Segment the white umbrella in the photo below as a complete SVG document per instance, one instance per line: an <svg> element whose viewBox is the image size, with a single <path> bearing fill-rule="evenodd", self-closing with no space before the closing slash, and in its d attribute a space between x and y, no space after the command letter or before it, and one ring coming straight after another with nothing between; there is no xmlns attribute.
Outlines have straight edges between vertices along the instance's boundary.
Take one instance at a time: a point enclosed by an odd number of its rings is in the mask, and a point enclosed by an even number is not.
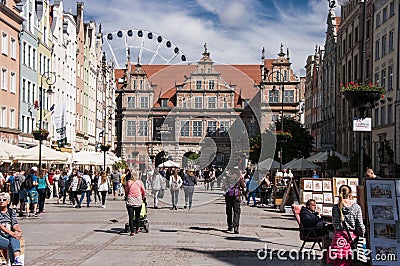
<svg viewBox="0 0 400 266"><path fill-rule="evenodd" d="M41 148L41 155L42 161L61 162L67 162L68 158L67 154L57 151L46 146L42 145ZM36 146L28 150L37 155L35 159L35 161L37 161L39 156L38 154L39 152L39 146Z"/></svg>
<svg viewBox="0 0 400 266"><path fill-rule="evenodd" d="M320 152L311 156L306 159L307 160L311 162L323 162L327 161L327 160L329 156L329 152L325 151L324 152ZM349 160L349 158L343 155L338 152L334 151L333 154L341 159L342 162L348 162Z"/></svg>
<svg viewBox="0 0 400 266"><path fill-rule="evenodd" d="M0 150L5 153L8 154L8 160L12 161L27 160L32 160L35 158L35 154L33 154L30 150L22 148L18 146L14 145L4 142L0 142Z"/></svg>
<svg viewBox="0 0 400 266"><path fill-rule="evenodd" d="M165 162L158 165L158 167L180 167L179 163L171 161L172 160L169 160Z"/></svg>
<svg viewBox="0 0 400 266"><path fill-rule="evenodd" d="M259 170L263 170L278 169L280 168L280 163L276 161L272 158L268 158L261 162L260 162L254 166Z"/></svg>
<svg viewBox="0 0 400 266"><path fill-rule="evenodd" d="M309 169L314 170L320 168L319 166L310 162L303 158L302 158L290 162L286 164L285 164L283 168L294 170L307 170Z"/></svg>

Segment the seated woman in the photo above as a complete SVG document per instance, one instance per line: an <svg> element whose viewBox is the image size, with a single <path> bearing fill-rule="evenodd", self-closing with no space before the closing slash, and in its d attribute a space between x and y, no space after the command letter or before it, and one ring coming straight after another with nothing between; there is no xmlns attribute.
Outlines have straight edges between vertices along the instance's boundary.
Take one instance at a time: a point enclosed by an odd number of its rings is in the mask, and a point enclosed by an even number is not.
<svg viewBox="0 0 400 266"><path fill-rule="evenodd" d="M0 195L0 248L6 248L13 253L14 257L14 261L13 265L17 266L18 265L23 265L20 257L20 239L22 238L22 234L21 229L18 224L16 217L16 211L12 209L8 209L8 205L10 202L10 194L3 192Z"/></svg>

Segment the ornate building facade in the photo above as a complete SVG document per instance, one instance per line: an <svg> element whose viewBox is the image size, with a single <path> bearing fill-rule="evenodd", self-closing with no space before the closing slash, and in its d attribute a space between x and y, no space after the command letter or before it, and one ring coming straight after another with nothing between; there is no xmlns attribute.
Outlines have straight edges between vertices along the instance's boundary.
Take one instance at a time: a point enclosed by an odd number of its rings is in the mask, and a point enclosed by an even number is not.
<svg viewBox="0 0 400 266"><path fill-rule="evenodd" d="M169 158L186 166L188 158L195 153L200 156L197 162L201 168L211 164L219 166L235 165L240 161L245 162L249 152L249 138L270 128L281 115L282 107L284 116L298 116L301 96L299 90L299 80L293 73L289 57L281 50L276 59L262 59L262 65L215 65L206 46L197 64L181 65L139 65L141 63L131 66L129 57L126 69L116 69L115 74L117 79L121 80L117 92L116 124L117 130L117 155L128 161L132 166L146 167L153 163L157 166L163 158ZM284 83L284 89L279 90ZM277 71L283 74L278 76Z"/></svg>

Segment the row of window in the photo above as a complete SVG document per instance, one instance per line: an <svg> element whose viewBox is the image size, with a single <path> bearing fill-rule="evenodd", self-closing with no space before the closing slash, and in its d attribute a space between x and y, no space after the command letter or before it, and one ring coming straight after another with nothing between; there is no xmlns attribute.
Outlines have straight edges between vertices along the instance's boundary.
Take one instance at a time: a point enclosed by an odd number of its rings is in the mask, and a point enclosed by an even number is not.
<svg viewBox="0 0 400 266"><path fill-rule="evenodd" d="M294 103L294 90L284 90L283 98L283 102L286 103ZM270 90L269 93L269 103L278 103L279 101L280 95L279 97L280 91L274 91Z"/></svg>
<svg viewBox="0 0 400 266"><path fill-rule="evenodd" d="M395 5L394 1L391 1L389 5L389 17L388 16L388 6L385 6L382 10L382 12L377 13L376 16L376 28L377 28L383 23L395 14Z"/></svg>
<svg viewBox="0 0 400 266"><path fill-rule="evenodd" d="M16 113L14 108L9 108L9 114L6 106L1 106L0 109L0 125L3 127L16 128Z"/></svg>
<svg viewBox="0 0 400 266"><path fill-rule="evenodd" d="M136 97L132 96L133 97L127 97L127 108L131 109L132 108L149 108L149 98L146 96L139 97L139 101L140 101L138 105L136 105ZM192 107L196 109L202 109L203 107L203 97L201 96L198 96L194 97L194 103L192 104L187 100L182 101L182 108L185 108ZM211 96L213 97L207 97L207 105L208 109L216 109L217 107L217 97ZM161 99L161 107L168 107L168 99ZM223 103L223 108L226 109L228 108L228 104L225 100Z"/></svg>
<svg viewBox="0 0 400 266"><path fill-rule="evenodd" d="M16 59L17 53L17 44L16 39L15 39L11 37L9 43L9 38L7 33L6 32L2 32L1 37L1 50L2 54L8 56L9 54L12 59Z"/></svg>
<svg viewBox="0 0 400 266"><path fill-rule="evenodd" d="M383 57L389 53L394 51L394 30L390 30L392 31L389 31L389 40L387 34L386 34L380 39L375 41L375 60L377 60ZM382 44L382 47L379 46Z"/></svg>
<svg viewBox="0 0 400 266"><path fill-rule="evenodd" d="M393 104L390 104L386 106L382 106L381 108L376 108L374 111L374 126L376 127L388 125L394 123L393 110Z"/></svg>
<svg viewBox="0 0 400 266"><path fill-rule="evenodd" d="M385 68L381 69L380 73L378 72L375 73L375 78L374 76L375 83L380 85L381 86L386 88L388 92L393 90L393 76L394 68L391 64L387 69Z"/></svg>
<svg viewBox="0 0 400 266"><path fill-rule="evenodd" d="M29 133L34 129L38 126L35 123L35 118L31 117L29 117L22 115L21 118L21 131L24 133Z"/></svg>
<svg viewBox="0 0 400 266"><path fill-rule="evenodd" d="M202 137L204 133L203 130L203 124L204 124L202 120L195 120L193 121L185 120L180 122L180 137ZM149 135L148 128L148 121L136 121L128 120L127 123L126 134L128 137L137 136L143 137ZM219 136L227 136L230 126L231 122L227 121L207 121L207 136L212 137L217 136L217 131L219 132ZM246 128L250 137L256 135L256 123L248 122ZM242 132L237 132L236 135L242 134ZM192 130L190 135L190 127Z"/></svg>
<svg viewBox="0 0 400 266"><path fill-rule="evenodd" d="M208 80L208 83L204 84L204 89L213 90L215 89L215 81L213 80ZM196 80L195 86L196 90L202 90L203 88L203 81L201 80ZM209 84L208 85L208 86L205 85Z"/></svg>
<svg viewBox="0 0 400 266"><path fill-rule="evenodd" d="M11 71L10 72L10 76L8 73L9 71L5 68L3 68L2 67L0 75L1 74L0 86L2 90L7 91L9 90L12 93L16 93L16 88L17 84L16 73Z"/></svg>
<svg viewBox="0 0 400 266"><path fill-rule="evenodd" d="M138 130L136 128L136 121L127 121L127 136L136 136L137 133L139 137L140 136L148 136L148 121L139 121Z"/></svg>

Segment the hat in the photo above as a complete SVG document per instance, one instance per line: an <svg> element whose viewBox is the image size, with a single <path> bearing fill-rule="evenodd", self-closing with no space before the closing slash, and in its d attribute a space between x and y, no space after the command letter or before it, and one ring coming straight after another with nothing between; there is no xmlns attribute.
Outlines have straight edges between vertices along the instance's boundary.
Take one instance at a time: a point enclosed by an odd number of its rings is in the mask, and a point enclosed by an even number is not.
<svg viewBox="0 0 400 266"><path fill-rule="evenodd" d="M35 166L34 166L31 168L31 172L37 172L38 170L39 169Z"/></svg>

